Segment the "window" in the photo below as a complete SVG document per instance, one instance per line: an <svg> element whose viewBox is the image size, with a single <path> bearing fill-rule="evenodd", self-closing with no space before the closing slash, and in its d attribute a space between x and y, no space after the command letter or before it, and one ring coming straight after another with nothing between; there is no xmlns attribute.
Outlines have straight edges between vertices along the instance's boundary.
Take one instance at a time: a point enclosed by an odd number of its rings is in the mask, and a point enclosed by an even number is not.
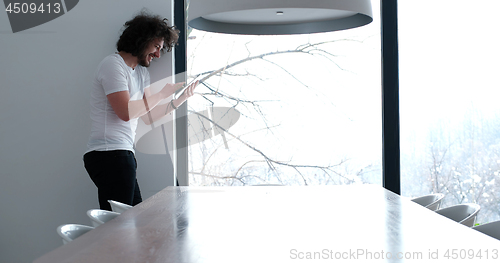
<svg viewBox="0 0 500 263"><path fill-rule="evenodd" d="M500 40L497 35L498 27L495 11L500 7L500 2L493 0L478 0L473 3L453 0L427 1L399 1L400 82L401 144L401 170L402 196L417 196L438 192L446 194L441 207L462 203L477 203L481 205L481 211L478 216L478 222L483 223L499 219L500 182L498 176L500 169L500 105L496 96L499 87L497 76L500 69L498 65Z"/></svg>
<svg viewBox="0 0 500 263"><path fill-rule="evenodd" d="M198 95L189 100L189 185L247 185L264 184L313 185L371 183L381 184L381 152L380 23L378 1L372 1L374 20L370 25L344 31L302 35L267 36L229 35L191 30L188 39L188 81L196 78L204 80L204 84L197 88Z"/></svg>

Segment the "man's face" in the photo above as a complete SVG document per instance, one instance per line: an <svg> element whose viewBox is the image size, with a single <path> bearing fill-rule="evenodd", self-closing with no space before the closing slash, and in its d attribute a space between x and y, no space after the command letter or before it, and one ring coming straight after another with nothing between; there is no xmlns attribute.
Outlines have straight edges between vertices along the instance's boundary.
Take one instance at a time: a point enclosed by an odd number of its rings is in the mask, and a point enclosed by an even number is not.
<svg viewBox="0 0 500 263"><path fill-rule="evenodd" d="M151 41L149 45L147 46L142 55L138 58L139 60L138 62L140 66L148 67L153 59L154 58L160 58L161 54L161 50L163 46L163 39L157 39L152 41Z"/></svg>

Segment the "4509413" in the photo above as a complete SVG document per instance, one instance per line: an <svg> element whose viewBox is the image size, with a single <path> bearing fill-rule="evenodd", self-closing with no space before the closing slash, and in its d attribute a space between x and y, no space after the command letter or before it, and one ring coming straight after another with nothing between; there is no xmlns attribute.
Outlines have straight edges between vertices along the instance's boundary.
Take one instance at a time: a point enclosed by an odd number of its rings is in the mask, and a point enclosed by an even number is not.
<svg viewBox="0 0 500 263"><path fill-rule="evenodd" d="M25 14L32 13L30 14L41 13L59 13L62 11L60 3L39 3L41 4L33 3L9 3L6 7L5 11L10 14L11 13L18 14L20 13Z"/></svg>

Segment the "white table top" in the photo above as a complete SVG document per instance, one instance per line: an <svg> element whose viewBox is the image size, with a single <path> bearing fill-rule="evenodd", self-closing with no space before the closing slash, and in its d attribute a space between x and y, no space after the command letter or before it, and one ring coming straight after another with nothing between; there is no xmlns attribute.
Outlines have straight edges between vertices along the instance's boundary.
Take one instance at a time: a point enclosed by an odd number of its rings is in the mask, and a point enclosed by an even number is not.
<svg viewBox="0 0 500 263"><path fill-rule="evenodd" d="M352 185L348 186L318 186L298 187L276 186L220 187L169 187L114 219L67 244L37 259L34 263L75 262L215 262L386 262L457 262L500 262L500 241L448 219L378 186L372 185Z"/></svg>

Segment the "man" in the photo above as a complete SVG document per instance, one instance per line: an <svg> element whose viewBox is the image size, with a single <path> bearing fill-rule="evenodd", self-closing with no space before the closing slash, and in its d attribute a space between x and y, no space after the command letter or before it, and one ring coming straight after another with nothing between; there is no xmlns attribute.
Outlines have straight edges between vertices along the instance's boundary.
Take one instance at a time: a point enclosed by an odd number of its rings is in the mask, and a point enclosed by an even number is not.
<svg viewBox="0 0 500 263"><path fill-rule="evenodd" d="M154 58L159 58L164 50L170 51L177 41L179 32L173 27L168 26L167 20L160 17L143 12L139 15L124 24L125 28L117 43L117 53L107 56L99 65L96 72L91 92L91 115L92 125L91 132L84 158L84 165L90 177L98 189L98 196L100 208L106 210L112 210L107 200L113 200L131 205L139 204L142 200L136 177L136 170L137 166L133 145L139 117L148 125L173 111L193 95L194 90L198 83L196 82L186 88L179 98L172 100L168 103L160 104L184 84L167 84L158 93L152 94L149 87L150 79L147 69Z"/></svg>

